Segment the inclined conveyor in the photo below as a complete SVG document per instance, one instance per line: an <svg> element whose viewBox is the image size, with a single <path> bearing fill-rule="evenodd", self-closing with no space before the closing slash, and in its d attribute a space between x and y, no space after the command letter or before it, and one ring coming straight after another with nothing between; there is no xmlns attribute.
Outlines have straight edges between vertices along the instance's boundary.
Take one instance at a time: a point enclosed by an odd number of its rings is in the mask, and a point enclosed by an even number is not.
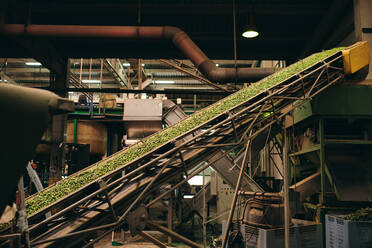
<svg viewBox="0 0 372 248"><path fill-rule="evenodd" d="M316 59L311 65L299 70L301 61L297 63L297 71L289 73L282 73L280 81L261 90L256 94L176 137L89 183L71 193L28 216L30 242L32 247L88 247L95 242L112 231L125 225L129 227L133 234L142 234L145 226L153 228L169 234L169 230L147 220L146 209L193 176L222 159L226 159L227 151L221 153L221 148L236 149L249 141L253 142L262 135L269 135L268 131L272 125L281 125L284 116L290 113L293 109L322 91L333 85L342 81L344 77L344 57L342 51L333 51L320 59L315 55L307 60ZM172 236L192 247L201 246L173 232ZM170 182L176 182L173 187L164 193L158 194L158 188ZM181 176L191 169L195 170L181 181ZM105 159L109 161L122 153L122 151ZM52 211L53 215L45 220L45 214ZM250 191L258 191L258 187L251 187ZM223 171L223 166L219 165L217 171ZM8 228L3 234L10 233ZM266 83L265 79L257 83ZM241 94L244 90L234 94Z"/></svg>

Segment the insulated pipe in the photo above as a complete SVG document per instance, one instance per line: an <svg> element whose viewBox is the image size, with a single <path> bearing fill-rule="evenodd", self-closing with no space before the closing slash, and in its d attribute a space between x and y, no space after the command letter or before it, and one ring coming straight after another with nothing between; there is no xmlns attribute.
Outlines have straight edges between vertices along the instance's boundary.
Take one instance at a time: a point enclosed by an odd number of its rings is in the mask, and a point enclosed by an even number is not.
<svg viewBox="0 0 372 248"><path fill-rule="evenodd" d="M167 26L118 26L90 26L68 25L36 25L10 24L5 24L0 27L0 34L14 36L50 37L91 38L111 38L124 39L145 40L158 39L170 40L199 70L206 77L211 81L224 82L240 81L249 82L256 81L265 77L275 72L276 68L220 68L204 54L201 50L190 38L186 33L177 27Z"/></svg>

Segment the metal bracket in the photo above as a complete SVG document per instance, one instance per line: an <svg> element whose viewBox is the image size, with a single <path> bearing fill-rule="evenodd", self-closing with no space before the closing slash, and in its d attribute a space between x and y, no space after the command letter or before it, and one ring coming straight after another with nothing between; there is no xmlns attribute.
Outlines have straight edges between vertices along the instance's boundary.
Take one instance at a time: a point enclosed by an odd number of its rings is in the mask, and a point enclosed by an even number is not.
<svg viewBox="0 0 372 248"><path fill-rule="evenodd" d="M111 203L111 201L107 191L107 189L104 190L105 199L109 206L109 208L111 212L114 219L115 222L118 218L114 209ZM107 188L107 185L105 181L101 180L98 181L100 188Z"/></svg>

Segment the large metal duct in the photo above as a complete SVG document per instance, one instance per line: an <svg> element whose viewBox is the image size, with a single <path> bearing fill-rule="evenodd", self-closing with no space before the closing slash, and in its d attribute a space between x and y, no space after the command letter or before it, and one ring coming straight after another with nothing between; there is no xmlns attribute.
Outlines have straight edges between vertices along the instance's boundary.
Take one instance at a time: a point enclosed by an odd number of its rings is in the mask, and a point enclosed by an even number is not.
<svg viewBox="0 0 372 248"><path fill-rule="evenodd" d="M0 215L7 204L12 203L19 178L23 175L28 161L32 158L36 147L40 142L43 133L47 128L50 121L53 115L66 113L74 110L74 103L66 99L62 98L51 92L44 90L30 88L8 84L0 83L0 113L1 117L0 126L0 166L1 170L0 179Z"/></svg>
<svg viewBox="0 0 372 248"><path fill-rule="evenodd" d="M254 82L275 72L276 68L220 68L203 53L200 49L190 38L186 33L177 27L167 26L145 26L141 27L135 26L90 26L68 25L34 25L12 24L5 24L0 27L0 34L4 35L17 36L48 37L95 38L114 38L123 39L146 40L156 39L171 40L173 43L209 80L217 82L230 82L235 81Z"/></svg>

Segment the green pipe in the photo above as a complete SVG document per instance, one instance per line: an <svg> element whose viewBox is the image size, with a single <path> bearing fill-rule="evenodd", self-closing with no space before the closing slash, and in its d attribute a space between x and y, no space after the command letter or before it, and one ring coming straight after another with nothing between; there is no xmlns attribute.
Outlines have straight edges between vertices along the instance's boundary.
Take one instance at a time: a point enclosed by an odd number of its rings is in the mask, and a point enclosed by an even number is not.
<svg viewBox="0 0 372 248"><path fill-rule="evenodd" d="M77 120L75 117L74 122L74 127L73 142L76 143L77 143Z"/></svg>

